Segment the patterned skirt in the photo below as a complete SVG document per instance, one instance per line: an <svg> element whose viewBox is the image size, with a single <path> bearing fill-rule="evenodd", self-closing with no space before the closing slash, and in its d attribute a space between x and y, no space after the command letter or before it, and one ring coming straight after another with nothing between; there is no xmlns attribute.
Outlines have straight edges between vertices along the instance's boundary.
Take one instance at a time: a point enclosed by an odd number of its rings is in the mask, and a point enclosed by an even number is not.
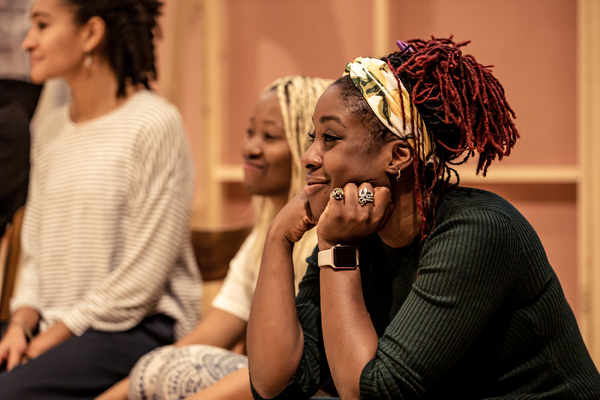
<svg viewBox="0 0 600 400"><path fill-rule="evenodd" d="M183 347L166 346L155 349L140 359L130 373L129 400L168 400L183 399L211 385L232 373L248 366L247 357L221 348L203 345L191 345Z"/></svg>

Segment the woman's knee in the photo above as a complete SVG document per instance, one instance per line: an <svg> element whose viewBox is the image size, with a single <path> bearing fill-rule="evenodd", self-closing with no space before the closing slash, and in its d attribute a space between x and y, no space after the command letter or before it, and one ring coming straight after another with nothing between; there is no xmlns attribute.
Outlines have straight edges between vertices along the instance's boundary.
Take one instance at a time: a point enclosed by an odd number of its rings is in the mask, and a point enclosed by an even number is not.
<svg viewBox="0 0 600 400"><path fill-rule="evenodd" d="M130 382L128 394L128 398L132 400L151 399L155 397L157 388L156 385L159 373L163 370L168 363L170 359L174 357L177 350L175 346L162 346L148 353L142 357L140 359L133 368L130 373Z"/></svg>
<svg viewBox="0 0 600 400"><path fill-rule="evenodd" d="M160 350L152 352L142 358L132 372L129 394L130 399L158 398L170 399L185 398L211 385L239 369L247 367L247 357L221 348L204 345L191 345L180 348L172 346L167 346L167 350Z"/></svg>

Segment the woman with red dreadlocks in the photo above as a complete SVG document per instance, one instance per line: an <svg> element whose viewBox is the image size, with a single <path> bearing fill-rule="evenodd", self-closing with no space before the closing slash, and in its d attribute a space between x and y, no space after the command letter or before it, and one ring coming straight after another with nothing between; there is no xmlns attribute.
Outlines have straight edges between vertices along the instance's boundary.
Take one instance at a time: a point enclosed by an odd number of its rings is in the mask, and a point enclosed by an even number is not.
<svg viewBox="0 0 600 400"><path fill-rule="evenodd" d="M492 161L508 155L518 136L513 121L515 117L504 96L503 88L487 67L482 66L451 39L399 42L400 51L381 59L359 58L347 65L346 74L325 91L315 107L313 142L301 161L308 172L304 194L291 201L272 222L265 246L248 327L248 350L251 381L255 398L307 399L331 377L342 399L517 399L600 399L600 377L584 344L575 319L535 231L515 208L494 193L453 185L450 181L452 166L479 152L477 171L486 171ZM295 299L292 257L293 244L316 224L318 245L310 259L308 270Z"/></svg>

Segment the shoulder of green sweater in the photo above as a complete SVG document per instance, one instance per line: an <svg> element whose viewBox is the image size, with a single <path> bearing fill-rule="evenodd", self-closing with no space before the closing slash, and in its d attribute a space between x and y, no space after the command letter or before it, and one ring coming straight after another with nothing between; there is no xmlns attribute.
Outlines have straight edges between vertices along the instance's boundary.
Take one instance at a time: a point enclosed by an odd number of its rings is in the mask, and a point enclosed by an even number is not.
<svg viewBox="0 0 600 400"><path fill-rule="evenodd" d="M450 187L442 197L436 211L436 220L444 219L462 213L472 213L474 214L492 212L502 214L514 220L515 219L521 222L527 222L522 215L512 204L497 194L485 190L466 187Z"/></svg>
<svg viewBox="0 0 600 400"><path fill-rule="evenodd" d="M511 204L499 195L485 190L462 187L449 188L442 198L436 212L436 225L430 237L435 237L437 233L441 233L449 229L467 229L471 235L476 231L480 238L489 237L493 242L498 243L502 240L515 243L523 254L534 264L547 263L542 243L534 229L524 216Z"/></svg>

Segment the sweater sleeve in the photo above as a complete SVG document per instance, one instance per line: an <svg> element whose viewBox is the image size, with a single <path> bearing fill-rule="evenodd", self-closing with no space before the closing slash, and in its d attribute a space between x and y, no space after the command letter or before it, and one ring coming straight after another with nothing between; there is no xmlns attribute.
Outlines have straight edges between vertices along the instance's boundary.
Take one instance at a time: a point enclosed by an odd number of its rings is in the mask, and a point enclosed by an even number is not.
<svg viewBox="0 0 600 400"><path fill-rule="evenodd" d="M89 327L100 330L121 331L134 327L152 310L165 290L181 249L189 235L189 222L193 189L193 166L181 119L173 108L163 113L149 117L146 131L139 135L138 153L130 169L129 198L126 215L127 220L122 238L124 253L120 263L114 267L100 285L86 294L82 300L62 320L75 335L80 335Z"/></svg>
<svg viewBox="0 0 600 400"><path fill-rule="evenodd" d="M37 152L36 140L32 149L31 176L29 182L29 186L26 210L22 224L21 241L21 265L19 269L19 278L14 297L11 300L10 305L11 313L14 313L18 308L29 307L41 313L42 303L39 297L39 274L35 258L38 251L38 241L40 205L42 194L40 175L42 167L39 164L39 158Z"/></svg>
<svg viewBox="0 0 600 400"><path fill-rule="evenodd" d="M308 266L307 271L299 286L299 292L297 298L297 308L298 318L302 327L304 336L304 352L298 368L290 382L282 392L274 398L279 400L288 399L307 399L316 393L320 386L331 378L323 345L320 308L320 298L319 269L317 261L318 246L308 260ZM252 386L252 392L255 399L262 399Z"/></svg>
<svg viewBox="0 0 600 400"><path fill-rule="evenodd" d="M425 397L429 387L442 377L461 357L475 340L500 304L512 289L518 277L520 258L523 253L510 218L497 211L477 210L463 213L439 224L425 242L419 262L418 277L405 301L380 340L376 356L364 367L360 380L361 399L420 399Z"/></svg>

